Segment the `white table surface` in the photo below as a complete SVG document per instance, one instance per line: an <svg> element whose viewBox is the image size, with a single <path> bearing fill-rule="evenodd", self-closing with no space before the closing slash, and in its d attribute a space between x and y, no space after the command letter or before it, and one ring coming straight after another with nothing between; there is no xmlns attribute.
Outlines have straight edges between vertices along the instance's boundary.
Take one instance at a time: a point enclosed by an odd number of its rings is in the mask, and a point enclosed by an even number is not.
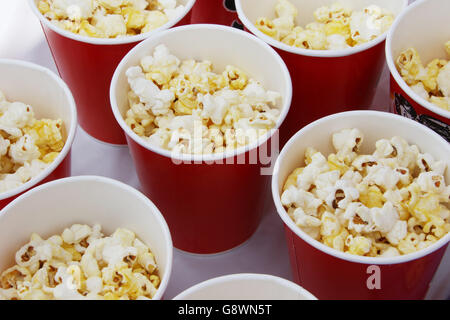
<svg viewBox="0 0 450 320"><path fill-rule="evenodd" d="M226 253L212 256L199 256L187 254L175 249L172 275L165 295L166 299L170 299L191 286L205 280L222 275L237 273L262 273L269 274L292 280L287 249L282 224L270 199L268 199L263 220L259 228L252 238L243 245ZM33 14L29 8L26 0L0 0L0 58L18 59L33 62L39 64L57 72L54 62L37 18ZM115 147L100 143L90 137L83 131L79 129L72 148L72 175L96 175L109 177L121 181L139 189L139 182L127 147ZM431 299L443 299L450 298L450 247L433 281L427 297ZM377 94L372 107L379 110L386 110L389 103L389 73L386 67L381 78Z"/></svg>

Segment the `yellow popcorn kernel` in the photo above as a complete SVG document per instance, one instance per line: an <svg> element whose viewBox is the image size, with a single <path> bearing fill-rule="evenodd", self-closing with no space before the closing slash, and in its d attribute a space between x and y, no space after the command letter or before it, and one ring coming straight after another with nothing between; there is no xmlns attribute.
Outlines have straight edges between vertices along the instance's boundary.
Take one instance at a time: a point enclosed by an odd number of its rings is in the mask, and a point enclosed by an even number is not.
<svg viewBox="0 0 450 320"><path fill-rule="evenodd" d="M150 277L150 281L156 289L157 287L158 289L159 283L160 285L160 280L159 276L155 275L151 275Z"/></svg>
<svg viewBox="0 0 450 320"><path fill-rule="evenodd" d="M110 12L113 12L120 8L120 7L122 4L123 0L97 0L99 4Z"/></svg>
<svg viewBox="0 0 450 320"><path fill-rule="evenodd" d="M60 153L58 152L51 152L47 154L43 157L42 156L42 161L44 161L46 163L52 163L57 157Z"/></svg>
<svg viewBox="0 0 450 320"><path fill-rule="evenodd" d="M89 23L87 20L83 20L80 25L80 34L92 37L100 38L104 36L102 31Z"/></svg>
<svg viewBox="0 0 450 320"><path fill-rule="evenodd" d="M153 10L155 11L149 11L148 10L145 24L141 32L144 33L156 29L160 27L168 22L168 20L167 16L163 13L159 11Z"/></svg>
<svg viewBox="0 0 450 320"><path fill-rule="evenodd" d="M39 10L43 15L50 11L50 6L47 1L43 0L41 0L38 2L38 6L37 6Z"/></svg>
<svg viewBox="0 0 450 320"><path fill-rule="evenodd" d="M450 56L450 40L446 42L445 45L446 51L449 56Z"/></svg>
<svg viewBox="0 0 450 320"><path fill-rule="evenodd" d="M134 9L136 8L130 7L124 7L121 12L124 17L125 17L125 21L127 29L139 29L143 27L144 27L145 23L146 23L145 14L141 11Z"/></svg>
<svg viewBox="0 0 450 320"><path fill-rule="evenodd" d="M338 34L343 36L347 39L350 38L351 34L349 25L339 21L331 21L325 25L325 31L326 35L331 35Z"/></svg>
<svg viewBox="0 0 450 320"><path fill-rule="evenodd" d="M125 121L128 126L138 135L140 136L144 136L145 130L145 128L141 125L138 123L137 123L135 119L127 118Z"/></svg>
<svg viewBox="0 0 450 320"><path fill-rule="evenodd" d="M196 99L192 99L183 97L181 97L174 103L173 107L176 115L191 115L193 110L197 108L198 107L198 103Z"/></svg>
<svg viewBox="0 0 450 320"><path fill-rule="evenodd" d="M412 213L414 217L415 217L420 221L427 221L430 219L430 215L437 214L440 212L439 196L434 194L430 194L419 198L415 205L412 209Z"/></svg>
<svg viewBox="0 0 450 320"><path fill-rule="evenodd" d="M22 267L16 266L15 266L6 270L1 274L0 279L0 287L4 289L8 289L13 288L17 289L19 284L22 282L31 280L31 275L28 269Z"/></svg>
<svg viewBox="0 0 450 320"><path fill-rule="evenodd" d="M311 147L307 147L305 151L305 153L304 160L306 165L308 165L312 162L312 158L314 154L318 153L319 152L315 149Z"/></svg>
<svg viewBox="0 0 450 320"><path fill-rule="evenodd" d="M296 26L298 27L293 28L286 36L281 39L282 42L290 46L294 46L295 44L295 42L299 34L304 31L300 26Z"/></svg>
<svg viewBox="0 0 450 320"><path fill-rule="evenodd" d="M378 208L382 208L386 200L383 196L383 194L377 186L373 185L374 186L369 186L366 193L362 193L359 198L360 202L364 204L366 207L371 208L377 207Z"/></svg>
<svg viewBox="0 0 450 320"><path fill-rule="evenodd" d="M421 73L424 69L419 55L415 48L409 48L401 53L397 59L396 63L400 73L405 81L410 85L414 85L419 81L422 76Z"/></svg>
<svg viewBox="0 0 450 320"><path fill-rule="evenodd" d="M229 124L230 125L238 122L238 121L241 117L241 115L238 107L237 106L234 106L230 107L224 119L225 124Z"/></svg>
<svg viewBox="0 0 450 320"><path fill-rule="evenodd" d="M63 123L61 119L56 120L46 119L40 119L42 120L37 120L31 128L25 128L24 131L30 135L35 139L35 144L39 149L42 157L51 152L60 152L64 146L64 141L62 135L62 129Z"/></svg>
<svg viewBox="0 0 450 320"><path fill-rule="evenodd" d="M368 238L361 236L357 236L352 239L349 244L348 253L356 255L364 255L370 252L372 244L371 240Z"/></svg>
<svg viewBox="0 0 450 320"><path fill-rule="evenodd" d="M450 103L449 98L445 97L441 97L431 96L430 98L430 102L441 108L445 110L450 111Z"/></svg>
<svg viewBox="0 0 450 320"><path fill-rule="evenodd" d="M278 1L275 7L275 10L278 17L289 17L293 18L297 17L298 13L297 9L290 1L286 0L278 0Z"/></svg>
<svg viewBox="0 0 450 320"><path fill-rule="evenodd" d="M326 245L330 247L340 251L344 251L345 245L345 240L348 236L349 234L348 232L344 227L337 236L333 236L323 237L322 242Z"/></svg>
<svg viewBox="0 0 450 320"><path fill-rule="evenodd" d="M434 59L428 64L427 69L427 74L425 78L422 82L428 92L432 91L436 93L437 87L437 78L441 69L444 68L447 63L447 61L446 60L438 59Z"/></svg>
<svg viewBox="0 0 450 320"><path fill-rule="evenodd" d="M293 171L288 177L283 187L283 192L291 186L296 186L297 184L297 177L303 172L304 168L302 167L303 168L298 168Z"/></svg>
<svg viewBox="0 0 450 320"><path fill-rule="evenodd" d="M256 22L255 26L262 32L267 35L278 40L278 36L277 35L278 33L272 21L266 18L259 18Z"/></svg>
<svg viewBox="0 0 450 320"><path fill-rule="evenodd" d="M246 74L241 70L235 67L231 66L226 66L225 70L223 74L224 77L228 82L231 88L237 90L241 90L245 88L247 86L248 82L248 78Z"/></svg>
<svg viewBox="0 0 450 320"><path fill-rule="evenodd" d="M349 169L349 167L344 163L339 160L336 154L330 154L328 157L328 164L330 168L330 171L339 170L341 175L345 174Z"/></svg>
<svg viewBox="0 0 450 320"><path fill-rule="evenodd" d="M70 245L66 243L63 243L61 247L72 255L72 259L75 261L81 261L82 255L75 249L73 245Z"/></svg>
<svg viewBox="0 0 450 320"><path fill-rule="evenodd" d="M399 251L403 254L408 254L417 251L416 245L417 246L420 242L420 236L415 233L410 233L402 240L400 240L398 247Z"/></svg>

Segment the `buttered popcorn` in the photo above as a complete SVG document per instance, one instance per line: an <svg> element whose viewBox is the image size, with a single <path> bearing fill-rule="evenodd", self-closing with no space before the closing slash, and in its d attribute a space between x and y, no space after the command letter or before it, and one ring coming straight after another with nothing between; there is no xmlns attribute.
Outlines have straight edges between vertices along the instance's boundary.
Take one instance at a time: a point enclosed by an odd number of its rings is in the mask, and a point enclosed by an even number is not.
<svg viewBox="0 0 450 320"><path fill-rule="evenodd" d="M423 66L420 56L416 49L410 48L401 53L396 61L397 69L404 80L416 94L435 105L445 110L450 111L450 64L448 60L444 59L435 59L428 63L426 67ZM450 39L445 45L448 57L450 58Z"/></svg>
<svg viewBox="0 0 450 320"><path fill-rule="evenodd" d="M39 174L58 156L64 145L62 130L63 123L61 119L56 120L46 119L37 120L31 106L20 102L11 102L7 101L5 96L0 90L0 192L4 192L16 188L25 183Z"/></svg>
<svg viewBox="0 0 450 320"><path fill-rule="evenodd" d="M38 0L38 8L44 16L57 26L74 33L90 37L105 38L112 38L135 35L151 31L180 16L184 11L184 5L177 5L177 0Z"/></svg>
<svg viewBox="0 0 450 320"><path fill-rule="evenodd" d="M277 18L272 20L265 17L262 17L257 20L255 25L260 31L271 37L288 45L304 49L321 50L340 50L363 44L373 40L388 30L392 24L395 16L390 12L375 5L371 5L365 8L361 11L355 11L338 2L331 5L318 8L314 13L315 21L308 24L304 27L296 25L296 18L298 14L298 9L291 3L287 0L278 0L275 10Z"/></svg>
<svg viewBox="0 0 450 320"><path fill-rule="evenodd" d="M155 48L153 55L144 57L139 66L131 67L125 72L131 89L128 95L130 109L126 112L125 119L128 126L148 143L177 153L200 154L222 153L254 142L274 128L279 116L279 111L276 106L281 94L271 91L266 91L261 84L250 78L244 71L228 65L222 73L214 73L211 61L181 60L171 54L165 45L160 45Z"/></svg>
<svg viewBox="0 0 450 320"><path fill-rule="evenodd" d="M305 166L294 170L284 184L281 202L296 225L313 238L334 249L356 255L375 257L387 257L408 254L426 248L450 232L450 212L449 207L450 187L446 183L443 175L446 169L446 163L435 159L429 154L420 152L417 146L408 144L402 137L377 140L373 154L360 154L359 150L364 138L362 132L357 129L346 129L332 135L332 143L336 151L327 157L313 148L307 148L305 155Z"/></svg>
<svg viewBox="0 0 450 320"><path fill-rule="evenodd" d="M79 300L83 299L130 300L150 299L155 295L160 283L156 261L150 249L130 230L119 228L109 237L102 234L100 225L93 226L74 224L70 228L66 228L61 235L56 235L45 240L36 234L32 234L30 241L17 251L15 257L16 265L4 271L0 277L0 299L39 300Z"/></svg>

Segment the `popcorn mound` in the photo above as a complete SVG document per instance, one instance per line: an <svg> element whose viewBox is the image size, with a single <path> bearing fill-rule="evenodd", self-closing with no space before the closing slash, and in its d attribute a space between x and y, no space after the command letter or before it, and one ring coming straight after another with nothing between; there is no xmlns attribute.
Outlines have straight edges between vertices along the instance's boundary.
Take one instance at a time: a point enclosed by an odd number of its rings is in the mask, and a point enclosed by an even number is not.
<svg viewBox="0 0 450 320"><path fill-rule="evenodd" d="M409 48L401 53L396 60L397 69L404 80L416 94L435 105L447 111L450 111L450 64L448 60L444 59L433 59L425 68L423 65L419 54L415 48ZM450 57L450 39L445 45L448 56Z"/></svg>
<svg viewBox="0 0 450 320"><path fill-rule="evenodd" d="M262 17L257 20L255 25L260 31L271 37L288 45L304 49L321 50L341 50L360 45L366 43L375 39L388 30L394 21L394 15L390 12L375 5L368 6L361 11L354 11L337 2L329 6L324 6L317 9L314 13L315 21L303 27L296 25L295 20L298 14L297 8L287 0L279 0L275 8L277 18L272 20L265 17Z"/></svg>
<svg viewBox="0 0 450 320"><path fill-rule="evenodd" d="M61 119L55 120L46 119L36 120L32 107L20 102L9 102L0 90L0 192L4 192L18 187L40 174L57 157L64 146L64 142L62 132L63 121Z"/></svg>
<svg viewBox="0 0 450 320"><path fill-rule="evenodd" d="M184 5L177 5L177 0L40 0L38 3L38 9L47 19L57 26L73 33L91 37L102 38L112 38L135 35L148 32L160 27L169 21L178 18L184 11Z"/></svg>
<svg viewBox="0 0 450 320"><path fill-rule="evenodd" d="M307 148L305 155L305 166L294 170L284 184L281 202L296 225L313 238L334 249L351 254L372 257L389 257L407 254L423 249L436 242L450 231L450 212L449 208L450 186L447 186L443 175L447 165L442 161L435 161L430 154L420 152L417 146L408 144L402 137L394 137L389 140L383 139L376 142L376 151L372 154L358 154L359 150L364 138L362 132L357 129L345 129L332 135L332 143L336 151L327 157L312 148Z"/></svg>
<svg viewBox="0 0 450 320"><path fill-rule="evenodd" d="M0 277L0 299L53 300L104 299L108 300L129 299L133 300L150 299L155 295L160 283L157 266L153 255L148 247L136 237L132 231L119 228L111 236L106 237L102 234L100 225L93 226L74 224L70 228L66 228L61 235L56 235L45 240L35 233L31 235L30 242L17 251L15 258L17 264L3 272Z"/></svg>
<svg viewBox="0 0 450 320"><path fill-rule="evenodd" d="M169 52L165 45L160 45L155 48L153 55L144 57L139 66L131 67L125 72L131 89L128 95L130 109L126 112L125 119L127 124L132 130L149 144L177 153L200 154L223 153L255 142L275 127L280 113L276 106L281 97L279 93L265 90L259 82L249 78L245 72L233 66L227 66L221 74L213 72L213 66L210 61L180 60Z"/></svg>

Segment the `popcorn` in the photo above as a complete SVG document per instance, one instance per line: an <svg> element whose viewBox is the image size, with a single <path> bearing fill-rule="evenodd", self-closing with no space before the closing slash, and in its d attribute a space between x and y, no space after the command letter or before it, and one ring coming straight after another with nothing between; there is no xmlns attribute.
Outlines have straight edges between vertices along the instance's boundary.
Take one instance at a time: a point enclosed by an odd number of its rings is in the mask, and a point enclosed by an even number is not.
<svg viewBox="0 0 450 320"><path fill-rule="evenodd" d="M126 72L130 89L128 96L130 109L125 113L125 121L132 130L150 144L178 153L203 154L220 153L253 143L275 126L279 116L277 105L280 98L280 93L265 90L263 86L254 79L250 79L244 71L234 66L227 66L221 74L213 72L213 67L210 61L180 60L169 52L165 45L159 45L154 50L153 55L142 58L139 66L130 67Z"/></svg>
<svg viewBox="0 0 450 320"><path fill-rule="evenodd" d="M18 187L41 173L58 156L64 145L64 141L62 133L62 119L54 120L46 119L36 120L32 107L20 102L11 102L7 101L3 93L0 92L0 192L4 192Z"/></svg>
<svg viewBox="0 0 450 320"><path fill-rule="evenodd" d="M417 146L408 144L403 138L380 139L375 144L376 148L372 154L358 154L365 136L357 129L344 129L333 134L331 141L336 153L330 154L327 158L315 149L307 148L305 152L305 166L294 170L286 179L280 201L295 224L313 238L336 250L352 254L375 257L391 257L416 252L432 244L450 232L450 213L448 209L450 190L444 179L446 164L442 161L437 161L429 154L420 152Z"/></svg>
<svg viewBox="0 0 450 320"><path fill-rule="evenodd" d="M373 40L381 35L389 29L394 19L394 15L386 10L372 4L361 11L354 11L337 2L329 6L320 7L313 13L316 21L309 24L304 27L296 26L295 20L298 14L297 8L287 0L279 0L275 7L275 11L277 18L271 20L265 17L258 18L255 24L259 30L269 36L290 46L294 46L299 48L317 50L341 50L356 46Z"/></svg>
<svg viewBox="0 0 450 320"><path fill-rule="evenodd" d="M428 63L426 67L422 64L419 53L413 48L409 48L402 52L401 52L396 61L397 69L404 80L411 88L414 92L424 99L444 110L450 110L450 64L448 60L444 59L435 59ZM445 44L447 53L450 57L450 40Z"/></svg>
<svg viewBox="0 0 450 320"><path fill-rule="evenodd" d="M61 236L53 236L45 240L36 234L32 234L30 242L23 246L16 254L15 260L17 264L0 274L0 299L78 300L91 299L125 299L136 300L145 298L150 299L156 294L160 281L156 262L149 248L137 238L132 231L125 229L118 229L109 237L103 235L99 225L92 226L76 224L64 230ZM78 251L83 252L75 260L73 253Z"/></svg>
<svg viewBox="0 0 450 320"><path fill-rule="evenodd" d="M182 5L177 5L177 0L68 0L40 0L37 5L40 12L55 25L70 32L90 37L107 38L114 38L134 35L148 32L160 27L169 21L178 18L184 11L185 7Z"/></svg>

